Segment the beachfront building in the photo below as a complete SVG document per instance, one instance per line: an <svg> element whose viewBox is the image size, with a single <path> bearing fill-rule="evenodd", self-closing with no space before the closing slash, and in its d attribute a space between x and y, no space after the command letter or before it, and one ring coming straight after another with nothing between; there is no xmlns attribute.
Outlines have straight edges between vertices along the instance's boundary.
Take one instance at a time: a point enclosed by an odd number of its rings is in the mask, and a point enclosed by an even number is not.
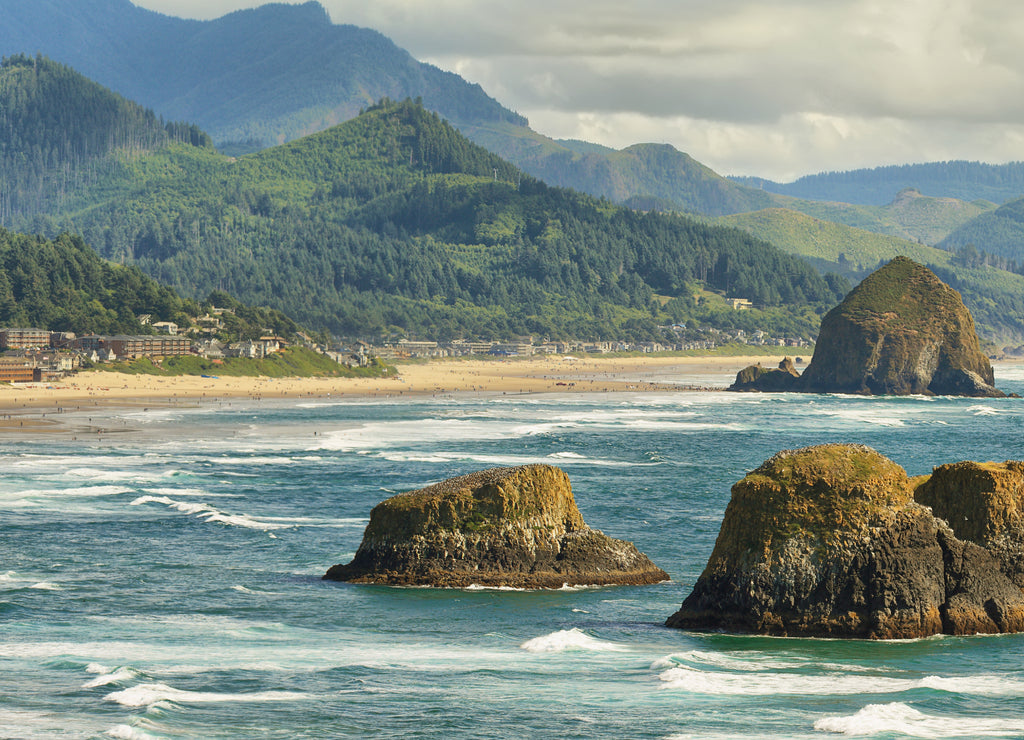
<svg viewBox="0 0 1024 740"><path fill-rule="evenodd" d="M22 359L14 358L0 358L0 382L4 383L19 382L33 382L36 378L36 374L35 369L32 364Z"/></svg>
<svg viewBox="0 0 1024 740"><path fill-rule="evenodd" d="M189 337L162 335L123 335L111 336L89 335L78 338L76 347L87 353L95 352L102 358L104 354L112 354L120 359L133 359L144 356L158 358L191 354L192 348Z"/></svg>
<svg viewBox="0 0 1024 740"><path fill-rule="evenodd" d="M7 350L49 347L51 339L51 332L47 330L30 328L2 328L0 332L0 351Z"/></svg>
<svg viewBox="0 0 1024 740"><path fill-rule="evenodd" d="M157 336L143 335L120 335L107 338L109 348L120 358L128 358L132 359L145 356L155 358L184 355L191 354L191 341L188 337L161 335Z"/></svg>

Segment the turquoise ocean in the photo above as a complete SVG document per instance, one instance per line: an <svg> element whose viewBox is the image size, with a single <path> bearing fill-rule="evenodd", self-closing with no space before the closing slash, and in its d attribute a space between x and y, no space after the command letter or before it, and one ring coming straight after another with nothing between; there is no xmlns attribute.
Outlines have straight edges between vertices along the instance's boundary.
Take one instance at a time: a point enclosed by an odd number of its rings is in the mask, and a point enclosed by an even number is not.
<svg viewBox="0 0 1024 740"><path fill-rule="evenodd" d="M828 442L864 442L918 475L957 459L1001 460L1024 458L1024 401L1019 399L891 398L669 391L643 394L475 395L444 397L213 402L157 408L87 408L61 415L69 429L102 424L104 435L0 436L0 738L825 738L829 737L932 738L1024 737L1024 634L886 642L768 638L670 630L661 625L686 596L710 555L732 484L777 451ZM586 522L610 535L631 540L671 575L671 582L645 587L570 588L538 592L491 589L388 588L322 582L327 567L353 557L373 505L393 494L486 467L551 463L567 471ZM1024 394L1024 367L997 368L997 386ZM728 377L660 377L664 383L725 385Z"/></svg>

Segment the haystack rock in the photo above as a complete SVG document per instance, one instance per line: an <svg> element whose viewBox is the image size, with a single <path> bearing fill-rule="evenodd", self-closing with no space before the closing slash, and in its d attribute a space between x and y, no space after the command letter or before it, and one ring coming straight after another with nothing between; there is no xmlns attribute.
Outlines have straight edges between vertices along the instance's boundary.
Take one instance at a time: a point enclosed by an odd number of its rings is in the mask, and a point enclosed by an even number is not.
<svg viewBox="0 0 1024 740"><path fill-rule="evenodd" d="M387 499L373 509L361 544L351 564L332 566L324 579L365 583L459 587L474 585L531 588L557 588L567 585L648 584L668 580L668 576L630 543L612 538L586 525L575 503L568 476L558 468L540 464L511 468L498 468L450 479L426 488Z"/></svg>
<svg viewBox="0 0 1024 740"><path fill-rule="evenodd" d="M743 378L743 370L730 390L747 390L884 395L909 395L913 394L1000 397L1006 395L995 388L992 365L981 350L974 323L958 292L943 283L931 270L905 257L898 257L866 278L823 318L813 358L802 376L784 377L778 373L768 373L759 378Z"/></svg>
<svg viewBox="0 0 1024 740"><path fill-rule="evenodd" d="M868 447L853 445L825 445L779 453L734 485L716 545L706 567L681 609L666 621L669 627L723 630L764 634L892 639L922 637L939 633L964 634L1024 631L1024 594L1000 565L998 554L975 542L962 539L928 507L914 501L915 485L901 467ZM961 489L961 496L974 498L975 492Z"/></svg>

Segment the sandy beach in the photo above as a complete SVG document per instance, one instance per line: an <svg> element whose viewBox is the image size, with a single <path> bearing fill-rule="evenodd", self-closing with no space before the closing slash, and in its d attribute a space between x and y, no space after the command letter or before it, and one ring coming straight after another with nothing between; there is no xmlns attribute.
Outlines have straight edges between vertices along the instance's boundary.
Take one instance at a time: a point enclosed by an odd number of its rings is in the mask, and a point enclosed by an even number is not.
<svg viewBox="0 0 1024 740"><path fill-rule="evenodd" d="M456 359L397 364L398 378L301 378L231 377L209 378L193 376L166 377L90 371L53 383L0 384L0 431L41 430L59 424L53 415L90 406L149 406L230 399L357 397L390 397L408 395L458 393L511 393L691 390L725 386L728 377L751 363L776 366L782 357L575 357L549 356L542 357L477 360ZM709 386L699 382L701 376L712 376L717 382Z"/></svg>

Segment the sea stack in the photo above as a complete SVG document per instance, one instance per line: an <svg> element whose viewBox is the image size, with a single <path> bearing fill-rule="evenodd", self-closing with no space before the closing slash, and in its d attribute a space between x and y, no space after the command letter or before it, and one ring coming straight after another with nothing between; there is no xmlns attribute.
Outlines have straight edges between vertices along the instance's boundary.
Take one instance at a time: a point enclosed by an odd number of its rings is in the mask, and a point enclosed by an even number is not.
<svg viewBox="0 0 1024 740"><path fill-rule="evenodd" d="M868 447L856 445L825 445L779 453L734 485L718 539L707 566L679 611L666 621L669 627L722 630L774 635L871 638L880 639L916 638L943 633L956 635L1024 631L1024 594L1000 563L998 554L975 542L959 538L952 528L913 497L922 480L909 480L903 468ZM970 498L975 494L961 489L960 496Z"/></svg>
<svg viewBox="0 0 1024 740"><path fill-rule="evenodd" d="M730 390L778 391L880 395L949 395L999 398L1005 395L995 388L992 365L981 350L974 323L958 292L943 283L931 270L905 257L898 257L866 278L823 318L813 357L803 375L767 373L755 378L745 369Z"/></svg>
<svg viewBox="0 0 1024 740"><path fill-rule="evenodd" d="M508 468L497 468L455 478L383 501L373 509L360 546L352 563L330 567L324 579L365 583L451 587L480 586L530 588L557 588L567 585L647 584L668 580L668 575L637 550L633 544L610 537L587 526L576 505L568 476L560 469L545 464Z"/></svg>

